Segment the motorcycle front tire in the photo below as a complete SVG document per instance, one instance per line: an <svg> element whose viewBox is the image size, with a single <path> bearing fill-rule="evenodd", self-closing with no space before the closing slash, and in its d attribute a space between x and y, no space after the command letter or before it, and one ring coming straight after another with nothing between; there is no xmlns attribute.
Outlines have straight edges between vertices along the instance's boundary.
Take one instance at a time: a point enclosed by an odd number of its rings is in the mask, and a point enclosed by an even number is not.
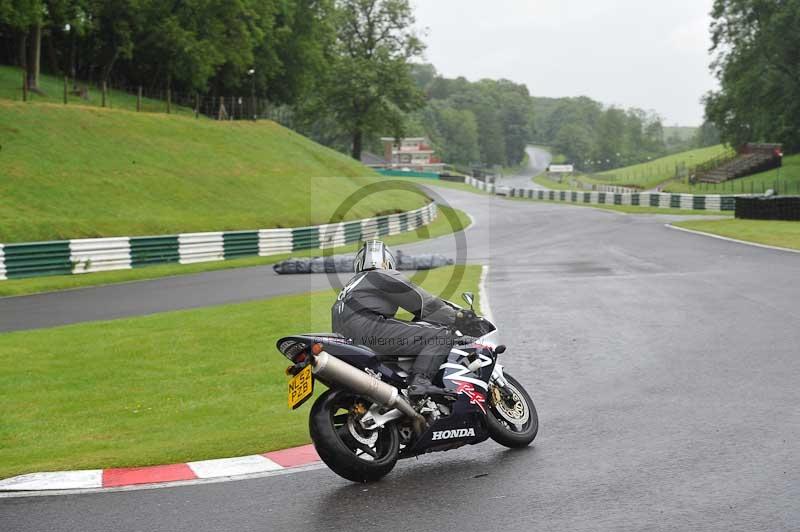
<svg viewBox="0 0 800 532"><path fill-rule="evenodd" d="M513 430L509 427L510 423L502 420L502 416L494 405L490 405L487 417L489 433L491 438L498 443L510 448L521 448L529 445L535 438L538 432L538 413L531 397L521 384L511 375L505 374L504 376L510 386L516 393L528 411L528 419L524 425Z"/></svg>

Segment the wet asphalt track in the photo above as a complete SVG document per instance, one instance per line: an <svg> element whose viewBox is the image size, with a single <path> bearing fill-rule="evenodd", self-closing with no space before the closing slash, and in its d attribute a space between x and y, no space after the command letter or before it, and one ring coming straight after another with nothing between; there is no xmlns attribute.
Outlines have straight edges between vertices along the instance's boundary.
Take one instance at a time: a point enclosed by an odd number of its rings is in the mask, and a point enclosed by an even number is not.
<svg viewBox="0 0 800 532"><path fill-rule="evenodd" d="M373 486L352 485L324 469L277 477L141 491L0 500L0 531L206 531L411 530L420 531L639 530L800 531L800 308L800 256L666 230L663 216L626 216L588 208L503 200L449 190L440 191L451 203L474 213L478 223L469 234L468 260L491 262L488 288L496 320L509 349L502 362L531 392L540 411L541 431L533 447L512 453L491 442L400 463L391 475ZM166 307L219 303L232 293L254 298L268 295L268 267L130 285L128 291L147 290ZM94 305L104 304L105 316L126 303L127 293L93 289L70 310L90 315ZM448 245L442 240L416 246L448 253ZM51 297L75 298L74 292Z"/></svg>
<svg viewBox="0 0 800 532"><path fill-rule="evenodd" d="M552 159L552 155L547 151L541 148L534 146L529 146L525 148L528 155L528 166L515 175L502 177L497 182L498 185L503 185L516 188L535 189L541 189L546 190L546 188L533 182L532 178L544 172L549 165Z"/></svg>

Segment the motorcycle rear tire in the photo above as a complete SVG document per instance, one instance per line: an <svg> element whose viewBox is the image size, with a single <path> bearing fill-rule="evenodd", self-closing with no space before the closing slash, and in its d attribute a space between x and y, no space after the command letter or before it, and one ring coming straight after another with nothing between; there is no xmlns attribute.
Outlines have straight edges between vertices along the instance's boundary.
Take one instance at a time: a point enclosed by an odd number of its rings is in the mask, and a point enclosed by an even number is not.
<svg viewBox="0 0 800 532"><path fill-rule="evenodd" d="M397 428L393 423L380 429L379 436L383 450L382 456L372 461L360 458L343 442L334 425L333 415L342 407L341 403L351 397L356 397L352 393L340 390L327 390L313 404L309 419L309 432L315 448L324 463L338 475L353 482L364 483L377 481L391 471L397 462L400 448L400 440Z"/></svg>
<svg viewBox="0 0 800 532"><path fill-rule="evenodd" d="M535 438L538 432L538 414L532 399L528 393L520 383L513 377L506 373L504 377L513 388L517 391L520 398L525 404L528 411L529 418L522 431L512 431L497 417L501 415L496 411L494 406L490 405L487 418L490 437L495 441L500 444L510 448L521 448L529 445Z"/></svg>

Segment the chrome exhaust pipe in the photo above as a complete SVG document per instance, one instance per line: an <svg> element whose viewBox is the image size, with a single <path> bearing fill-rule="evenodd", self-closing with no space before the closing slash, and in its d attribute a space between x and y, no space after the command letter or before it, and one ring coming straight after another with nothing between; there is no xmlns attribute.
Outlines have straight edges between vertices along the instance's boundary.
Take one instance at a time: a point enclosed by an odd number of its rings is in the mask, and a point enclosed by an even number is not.
<svg viewBox="0 0 800 532"><path fill-rule="evenodd" d="M370 375L332 356L328 352L323 351L314 356L314 363L312 367L312 373L329 382L339 384L358 394L366 397L388 408L395 408L416 421L422 420L424 424L424 418L414 410L405 398L401 396L397 388L385 383Z"/></svg>

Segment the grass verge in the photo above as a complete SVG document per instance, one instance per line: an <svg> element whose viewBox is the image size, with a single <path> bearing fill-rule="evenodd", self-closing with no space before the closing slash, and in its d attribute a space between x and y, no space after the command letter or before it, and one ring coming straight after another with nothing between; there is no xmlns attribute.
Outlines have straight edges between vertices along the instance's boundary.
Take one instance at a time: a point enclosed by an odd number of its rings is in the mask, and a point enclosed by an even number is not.
<svg viewBox="0 0 800 532"><path fill-rule="evenodd" d="M143 268L86 274L57 276L0 281L0 297L21 295L144 280L227 269L268 265L276 263L289 257L318 256L321 251L316 249L265 257L250 257L226 261L219 261L184 265L176 264L157 265ZM463 211L440 205L438 217L427 226L412 231L383 238L388 245L396 246L445 235L465 229L470 225L471 220ZM337 253L355 252L357 244L334 248ZM454 228L451 224L447 216L448 211L453 211L458 219Z"/></svg>
<svg viewBox="0 0 800 532"><path fill-rule="evenodd" d="M542 186L549 189L558 190L572 190L573 187L567 182L557 182L552 180L548 178L544 175L540 175L532 178L533 182Z"/></svg>
<svg viewBox="0 0 800 532"><path fill-rule="evenodd" d="M679 227L718 235L740 240L774 246L800 250L800 222L788 221L729 219L730 220L708 220L676 222L672 224Z"/></svg>
<svg viewBox="0 0 800 532"><path fill-rule="evenodd" d="M330 308L337 296L332 290L247 303L0 335L0 385L5 392L0 398L3 419L0 429L0 478L37 471L155 465L259 453L308 442L307 423L309 403L296 412L286 409L286 362L273 346L279 337L293 333L330 330ZM428 271L422 286L434 293L440 293L457 267ZM477 294L481 266L461 266L464 276L455 294L468 289Z"/></svg>

